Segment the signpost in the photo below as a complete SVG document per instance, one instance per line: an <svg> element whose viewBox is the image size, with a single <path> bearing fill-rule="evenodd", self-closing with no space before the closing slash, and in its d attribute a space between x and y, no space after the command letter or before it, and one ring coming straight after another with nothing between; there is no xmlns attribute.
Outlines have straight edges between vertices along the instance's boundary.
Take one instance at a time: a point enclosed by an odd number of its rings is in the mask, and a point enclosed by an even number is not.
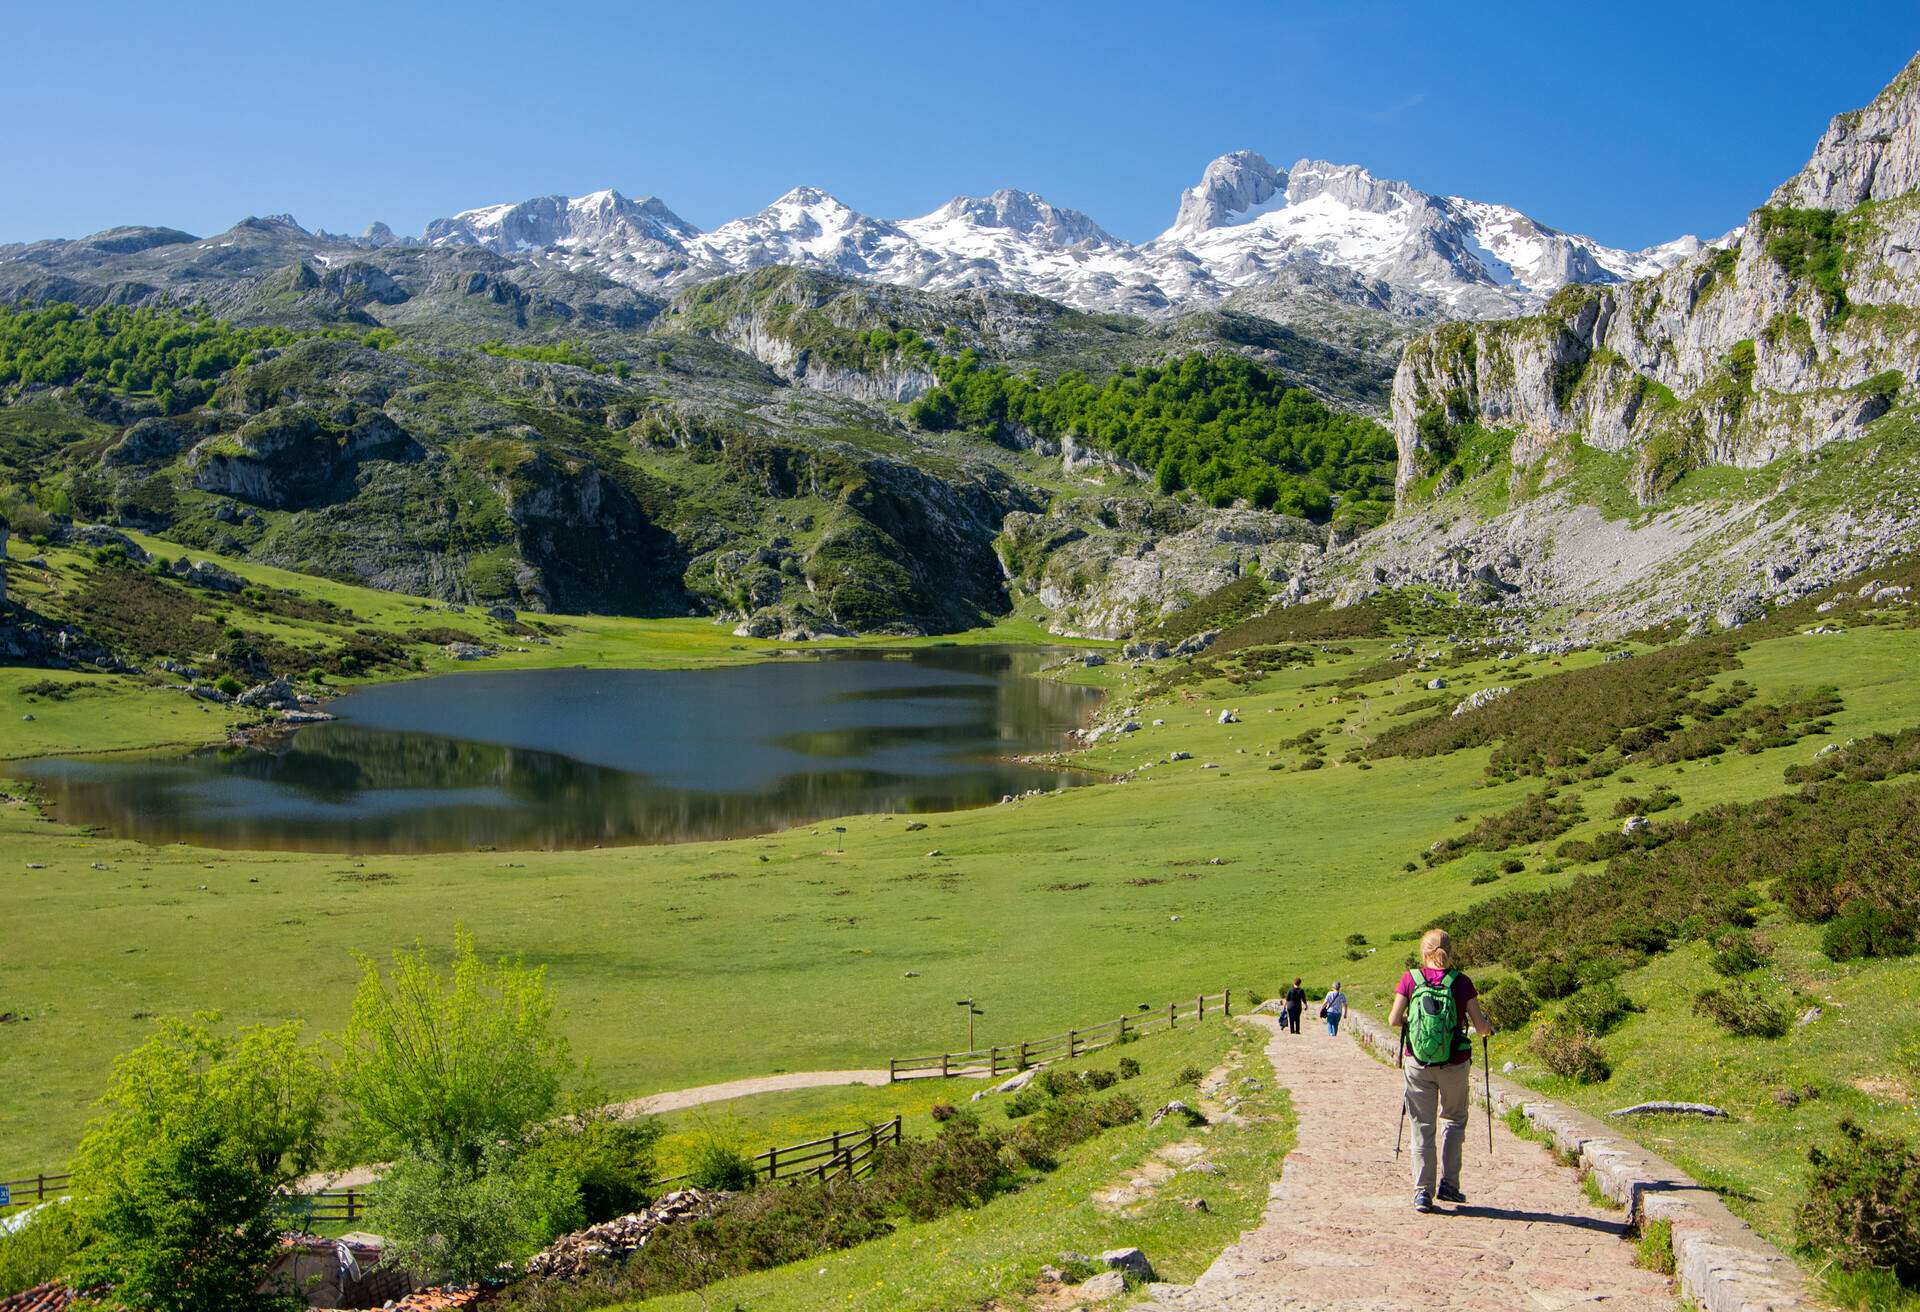
<svg viewBox="0 0 1920 1312"><path fill-rule="evenodd" d="M968 1008L969 1029L968 1052L973 1051L975 1044L974 1033L975 1017L985 1014L983 1010L976 1007L974 998L957 1000L955 1005Z"/></svg>

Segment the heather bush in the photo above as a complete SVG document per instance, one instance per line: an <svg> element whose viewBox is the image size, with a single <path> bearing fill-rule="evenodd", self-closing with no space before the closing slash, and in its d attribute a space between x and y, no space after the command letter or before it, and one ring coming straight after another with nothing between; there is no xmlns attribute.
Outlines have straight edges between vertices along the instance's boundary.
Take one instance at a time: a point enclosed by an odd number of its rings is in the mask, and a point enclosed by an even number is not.
<svg viewBox="0 0 1920 1312"><path fill-rule="evenodd" d="M1529 1043L1529 1050L1554 1074L1582 1083L1595 1083L1610 1079L1611 1067L1594 1035L1560 1019L1554 1019L1537 1026Z"/></svg>
<svg viewBox="0 0 1920 1312"><path fill-rule="evenodd" d="M1840 1140L1808 1150L1812 1169L1805 1198L1795 1213L1800 1240L1813 1250L1831 1254L1844 1269L1887 1269L1906 1285L1920 1284L1920 1149L1898 1137L1874 1133L1849 1120L1840 1121Z"/></svg>
<svg viewBox="0 0 1920 1312"><path fill-rule="evenodd" d="M1528 1023L1539 1007L1539 1002L1523 981L1516 978L1508 978L1489 985L1481 990L1481 1001L1486 1014L1498 1031L1517 1030Z"/></svg>
<svg viewBox="0 0 1920 1312"><path fill-rule="evenodd" d="M1716 973L1731 978L1743 976L1764 965L1772 959L1773 949L1769 942L1743 929L1730 929L1714 940L1708 963Z"/></svg>
<svg viewBox="0 0 1920 1312"><path fill-rule="evenodd" d="M1844 906L1839 915L1826 924L1822 937L1822 952L1835 961L1903 956L1915 950L1915 927L1913 915L1900 911L1891 911L1862 899L1855 899Z"/></svg>
<svg viewBox="0 0 1920 1312"><path fill-rule="evenodd" d="M1603 1036L1615 1029L1630 1014L1638 1009L1613 981L1609 980L1582 989L1569 998L1560 1009L1559 1015L1561 1020L1596 1037Z"/></svg>
<svg viewBox="0 0 1920 1312"><path fill-rule="evenodd" d="M1697 994L1693 1006L1694 1013L1709 1018L1729 1033L1739 1037L1780 1038L1788 1032L1792 1020L1787 1006L1749 980L1731 980L1723 987L1707 989Z"/></svg>

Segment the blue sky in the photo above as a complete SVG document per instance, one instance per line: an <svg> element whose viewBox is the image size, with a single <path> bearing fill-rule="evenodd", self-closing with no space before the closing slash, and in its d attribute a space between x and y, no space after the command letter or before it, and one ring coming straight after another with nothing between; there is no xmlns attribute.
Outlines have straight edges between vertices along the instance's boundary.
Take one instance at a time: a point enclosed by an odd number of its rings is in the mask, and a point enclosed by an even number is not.
<svg viewBox="0 0 1920 1312"><path fill-rule="evenodd" d="M163 223L205 235L248 215L289 211L309 227L357 231L376 218L416 234L428 219L489 202L612 186L630 195L654 194L701 227L756 209L795 184L819 185L865 213L916 216L953 197L1013 184L1087 212L1120 237L1146 240L1171 222L1179 193L1216 154L1253 148L1283 166L1302 155L1360 164L1428 189L1512 204L1551 224L1627 247L1729 228L1802 162L1830 114L1865 103L1920 46L1920 5L1903 2L1582 4L1183 3L908 3L458 4L235 5L3 0L9 54L0 87L0 242L79 235L116 223Z"/></svg>

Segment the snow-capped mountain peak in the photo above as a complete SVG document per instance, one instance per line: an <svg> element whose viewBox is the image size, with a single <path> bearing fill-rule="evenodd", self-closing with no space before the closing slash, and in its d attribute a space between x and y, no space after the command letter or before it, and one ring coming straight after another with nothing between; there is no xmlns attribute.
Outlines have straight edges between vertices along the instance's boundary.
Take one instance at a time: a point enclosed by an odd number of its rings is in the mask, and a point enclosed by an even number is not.
<svg viewBox="0 0 1920 1312"><path fill-rule="evenodd" d="M1691 237L1633 253L1548 227L1507 206L1431 194L1357 166L1303 158L1284 171L1253 151L1234 151L1210 162L1196 185L1183 191L1172 227L1138 247L1107 233L1089 215L1007 187L983 197L958 197L922 217L894 220L866 216L818 187L798 186L755 213L702 232L652 197L631 200L610 189L578 197L553 196L469 210L428 225L426 243L480 245L504 254L592 268L629 285L669 290L721 274L776 264L794 264L929 290L994 287L1030 292L1083 308L1155 314L1213 304L1236 292L1305 281L1411 314L1479 318L1530 309L1568 282L1609 282L1647 276L1699 249Z"/></svg>
<svg viewBox="0 0 1920 1312"><path fill-rule="evenodd" d="M1183 192L1175 222L1161 240L1180 235L1197 235L1214 228L1248 222L1262 214L1270 201L1283 196L1289 179L1258 153L1238 150L1209 162L1198 185Z"/></svg>
<svg viewBox="0 0 1920 1312"><path fill-rule="evenodd" d="M1117 246L1125 244L1104 231L1093 219L1079 211L1056 206L1034 193L1004 187L985 197L957 197L923 218L901 222L902 229L924 240L938 241L940 232L956 232L963 227L1004 230L1049 247L1069 247L1086 243Z"/></svg>

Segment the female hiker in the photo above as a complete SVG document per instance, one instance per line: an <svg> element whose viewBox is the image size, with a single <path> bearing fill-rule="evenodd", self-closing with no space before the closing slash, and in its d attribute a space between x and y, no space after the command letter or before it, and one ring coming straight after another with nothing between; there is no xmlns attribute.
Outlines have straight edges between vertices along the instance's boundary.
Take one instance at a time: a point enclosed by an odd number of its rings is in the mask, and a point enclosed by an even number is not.
<svg viewBox="0 0 1920 1312"><path fill-rule="evenodd" d="M1403 1028L1405 1107L1412 1124L1412 1161L1415 1210L1430 1212L1435 1199L1456 1204L1465 1202L1460 1179L1466 1122L1471 1099L1471 1041L1465 1028L1469 1018L1478 1035L1494 1032L1478 1000L1476 987L1466 975L1452 968L1450 936L1443 929L1430 929L1420 941L1420 967L1405 973L1398 986L1389 1019L1390 1027ZM1436 1180L1436 1128L1439 1168Z"/></svg>
<svg viewBox="0 0 1920 1312"><path fill-rule="evenodd" d="M1285 996L1286 1012L1289 1031L1296 1035L1300 1033L1300 1021L1305 1001L1305 994L1300 976L1296 978Z"/></svg>
<svg viewBox="0 0 1920 1312"><path fill-rule="evenodd" d="M1326 1022L1329 1036L1337 1036L1340 1023L1347 1005L1340 982L1336 981L1332 989L1325 997L1319 1014Z"/></svg>

